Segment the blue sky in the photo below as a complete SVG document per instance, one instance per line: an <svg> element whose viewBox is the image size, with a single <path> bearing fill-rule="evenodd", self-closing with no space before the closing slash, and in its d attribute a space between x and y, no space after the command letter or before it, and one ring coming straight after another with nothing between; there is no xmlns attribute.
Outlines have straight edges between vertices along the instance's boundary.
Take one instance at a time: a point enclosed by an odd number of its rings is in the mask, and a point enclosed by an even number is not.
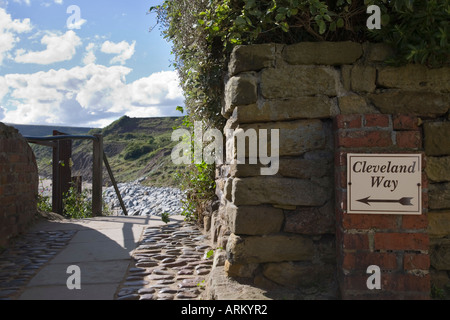
<svg viewBox="0 0 450 320"><path fill-rule="evenodd" d="M156 24L156 14L147 14L149 7L159 4L163 0L89 0L0 0L0 122L21 124L36 124L104 127L121 116L144 117L181 115L175 109L177 105L183 105L183 98L176 72L171 65L172 57L170 43L162 38L158 25L152 32L148 30Z"/></svg>

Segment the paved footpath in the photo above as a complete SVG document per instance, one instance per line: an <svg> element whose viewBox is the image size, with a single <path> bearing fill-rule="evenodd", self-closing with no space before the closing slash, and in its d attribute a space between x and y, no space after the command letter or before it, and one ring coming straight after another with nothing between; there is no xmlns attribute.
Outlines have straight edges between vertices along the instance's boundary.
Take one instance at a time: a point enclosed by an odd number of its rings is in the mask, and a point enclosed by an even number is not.
<svg viewBox="0 0 450 320"><path fill-rule="evenodd" d="M42 221L37 224L0 255L0 299L25 300L132 300L200 299L205 278L209 273L212 261L203 256L210 249L208 240L195 225L186 223L183 216L170 216L171 222L166 225L158 216L109 216L78 220L50 221ZM69 289L66 283L75 284L77 272L71 271L70 266L79 266L81 289Z"/></svg>

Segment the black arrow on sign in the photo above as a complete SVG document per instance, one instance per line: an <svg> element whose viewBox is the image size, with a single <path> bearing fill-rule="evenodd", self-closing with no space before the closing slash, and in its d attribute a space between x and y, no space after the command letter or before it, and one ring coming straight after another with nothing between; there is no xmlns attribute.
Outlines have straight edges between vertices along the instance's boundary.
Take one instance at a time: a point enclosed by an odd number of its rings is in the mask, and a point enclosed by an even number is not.
<svg viewBox="0 0 450 320"><path fill-rule="evenodd" d="M404 197L398 200L382 199L369 199L370 197L371 196L367 197L356 201L358 201L370 206L370 203L399 203L404 206L409 206L413 205L410 201L414 198L410 197Z"/></svg>

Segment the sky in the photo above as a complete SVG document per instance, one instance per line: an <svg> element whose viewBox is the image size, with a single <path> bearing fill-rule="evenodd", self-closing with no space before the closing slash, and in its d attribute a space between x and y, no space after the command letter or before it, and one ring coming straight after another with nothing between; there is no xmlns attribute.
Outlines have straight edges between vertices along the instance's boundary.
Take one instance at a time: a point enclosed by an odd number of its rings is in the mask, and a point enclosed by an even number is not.
<svg viewBox="0 0 450 320"><path fill-rule="evenodd" d="M177 73L172 66L171 44L162 37L160 29L156 24L156 13L148 14L149 8L163 2L159 0L0 0L0 122L18 124L59 125L67 126L104 127L124 115L132 117L147 117L180 116L176 106L183 106L184 100Z"/></svg>

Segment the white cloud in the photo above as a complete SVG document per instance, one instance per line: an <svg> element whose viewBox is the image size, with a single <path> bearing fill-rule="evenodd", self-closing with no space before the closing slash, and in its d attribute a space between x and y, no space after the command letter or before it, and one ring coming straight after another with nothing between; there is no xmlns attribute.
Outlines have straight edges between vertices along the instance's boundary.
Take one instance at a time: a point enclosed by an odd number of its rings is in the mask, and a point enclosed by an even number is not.
<svg viewBox="0 0 450 320"><path fill-rule="evenodd" d="M6 112L6 109L1 106L0 107L0 121L2 121L5 116Z"/></svg>
<svg viewBox="0 0 450 320"><path fill-rule="evenodd" d="M182 96L181 91L178 87L178 81L176 73L172 71L156 73L128 84L126 82L126 77L132 69L122 66L112 66L108 67L94 64L90 64L83 67L77 67L70 69L53 70L31 74L9 74L4 77L4 85L10 93L6 102L5 122L16 123L62 124L80 126L104 126L123 115L135 117L145 117L179 115L175 110L176 106L182 104Z"/></svg>
<svg viewBox="0 0 450 320"><path fill-rule="evenodd" d="M29 18L21 20L17 19L12 19L11 15L7 13L4 8L0 8L0 67L2 64L4 58L8 56L10 51L15 47L16 43L20 41L19 37L16 35L28 32L33 29Z"/></svg>
<svg viewBox="0 0 450 320"><path fill-rule="evenodd" d="M13 2L21 4L25 4L29 6L31 5L31 0L13 0ZM59 4L63 4L63 0L54 0L54 3Z"/></svg>
<svg viewBox="0 0 450 320"><path fill-rule="evenodd" d="M4 97L8 92L9 90L4 77L0 76L0 104Z"/></svg>
<svg viewBox="0 0 450 320"><path fill-rule="evenodd" d="M31 63L47 65L52 63L71 60L74 55L75 55L77 46L81 45L81 41L74 31L70 30L62 35L58 35L50 33L42 37L41 43L46 46L46 49L42 51L30 51L26 52L23 50L18 50L16 53L15 61L19 63Z"/></svg>
<svg viewBox="0 0 450 320"><path fill-rule="evenodd" d="M78 20L74 23L69 24L66 26L70 29L81 29L81 26L85 24L88 21L84 19L80 19Z"/></svg>
<svg viewBox="0 0 450 320"><path fill-rule="evenodd" d="M93 63L95 63L96 59L95 52L94 54L95 45L94 43L90 43L85 47L86 53L84 57L83 62L86 65Z"/></svg>
<svg viewBox="0 0 450 320"><path fill-rule="evenodd" d="M151 75L148 77L137 80L128 86L132 99L132 104L136 106L149 105L156 105L173 100L179 99L182 95L182 91L180 87L177 73L172 71L162 71Z"/></svg>
<svg viewBox="0 0 450 320"><path fill-rule="evenodd" d="M13 0L13 2L21 4L26 3L24 4L29 5L31 4L30 0Z"/></svg>
<svg viewBox="0 0 450 320"><path fill-rule="evenodd" d="M103 53L112 54L116 54L117 56L111 59L110 63L112 64L116 63L125 64L126 60L128 60L134 55L135 51L135 47L136 41L134 41L130 44L125 41L123 41L116 43L109 41L105 41L102 45L101 50Z"/></svg>

